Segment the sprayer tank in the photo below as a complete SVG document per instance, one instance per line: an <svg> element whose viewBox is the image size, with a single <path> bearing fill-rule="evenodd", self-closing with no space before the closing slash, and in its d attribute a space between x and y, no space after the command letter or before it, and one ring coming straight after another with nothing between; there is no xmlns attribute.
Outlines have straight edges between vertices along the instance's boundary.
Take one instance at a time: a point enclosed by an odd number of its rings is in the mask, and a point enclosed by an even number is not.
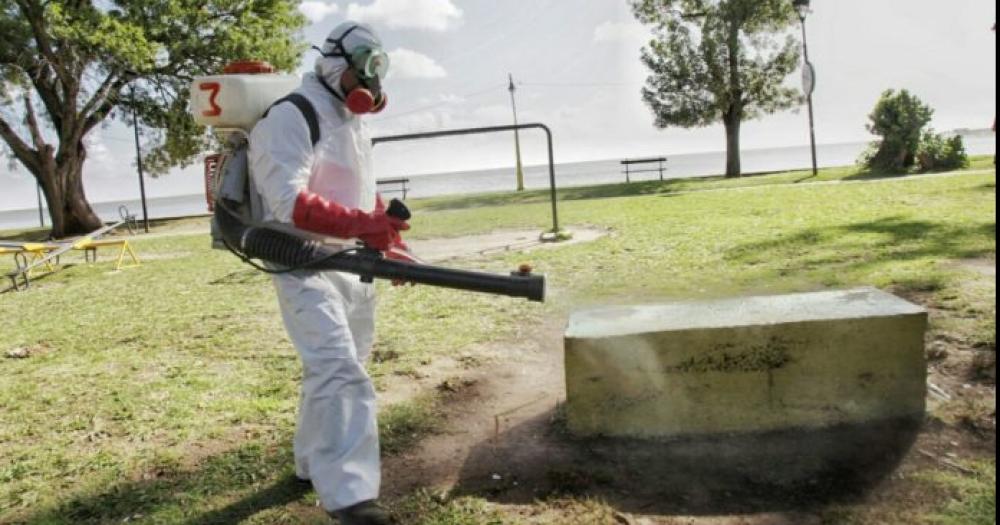
<svg viewBox="0 0 1000 525"><path fill-rule="evenodd" d="M190 109L196 122L201 125L210 126L217 129L240 129L249 132L263 114L275 101L291 92L299 85L300 80L297 76L277 74L225 74L195 78L191 86Z"/></svg>

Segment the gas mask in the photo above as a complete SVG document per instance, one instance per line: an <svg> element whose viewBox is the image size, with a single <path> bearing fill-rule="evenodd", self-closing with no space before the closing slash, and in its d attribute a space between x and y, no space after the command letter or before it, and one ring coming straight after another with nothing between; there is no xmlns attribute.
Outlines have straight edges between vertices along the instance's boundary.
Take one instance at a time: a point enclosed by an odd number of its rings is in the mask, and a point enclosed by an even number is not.
<svg viewBox="0 0 1000 525"><path fill-rule="evenodd" d="M333 45L333 50L327 54L317 47L313 47L322 55L327 58L334 57L344 59L355 76L359 85L355 87L342 98L333 90L334 95L343 102L353 114L379 113L387 106L387 97L381 87L381 83L388 71L389 63L389 56L381 49L377 47L363 46L356 47L353 52L348 53L343 43L347 36L361 26L355 26L348 30L338 39L329 38L325 41Z"/></svg>

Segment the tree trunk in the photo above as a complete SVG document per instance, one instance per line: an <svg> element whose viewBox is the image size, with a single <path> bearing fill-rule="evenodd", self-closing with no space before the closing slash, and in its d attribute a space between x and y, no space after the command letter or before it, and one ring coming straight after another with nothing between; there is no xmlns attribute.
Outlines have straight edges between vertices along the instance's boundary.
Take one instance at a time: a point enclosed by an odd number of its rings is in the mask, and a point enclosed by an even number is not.
<svg viewBox="0 0 1000 525"><path fill-rule="evenodd" d="M737 178L741 176L740 139L740 130L741 122L738 117L727 116L725 120L725 127L727 139L727 148L726 155L727 159L726 166L726 178Z"/></svg>
<svg viewBox="0 0 1000 525"><path fill-rule="evenodd" d="M82 181L82 170L86 154L82 143L77 146L75 155L58 158L55 162L43 162L40 173L35 174L41 185L47 200L52 227L51 236L56 239L76 235L87 234L102 227L103 223L87 202Z"/></svg>

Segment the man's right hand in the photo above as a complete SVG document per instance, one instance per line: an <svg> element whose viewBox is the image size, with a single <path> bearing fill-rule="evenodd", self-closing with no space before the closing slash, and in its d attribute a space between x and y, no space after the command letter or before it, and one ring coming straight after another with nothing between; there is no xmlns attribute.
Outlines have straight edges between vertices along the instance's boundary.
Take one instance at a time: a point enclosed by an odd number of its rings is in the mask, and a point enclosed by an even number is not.
<svg viewBox="0 0 1000 525"><path fill-rule="evenodd" d="M387 215L384 209L377 209L369 214L357 209L349 209L335 202L330 201L304 189L297 197L293 214L293 222L296 227L304 230L345 239L354 238L360 239L371 248L384 252L397 242L402 241L398 232L410 229L406 221Z"/></svg>
<svg viewBox="0 0 1000 525"><path fill-rule="evenodd" d="M358 235L358 238L364 242L368 247L383 252L387 252L394 246L402 243L402 239L399 232L408 230L409 226L407 222L387 215L383 212L376 211L370 214L374 220L380 222L384 221L384 226L380 226L377 231Z"/></svg>

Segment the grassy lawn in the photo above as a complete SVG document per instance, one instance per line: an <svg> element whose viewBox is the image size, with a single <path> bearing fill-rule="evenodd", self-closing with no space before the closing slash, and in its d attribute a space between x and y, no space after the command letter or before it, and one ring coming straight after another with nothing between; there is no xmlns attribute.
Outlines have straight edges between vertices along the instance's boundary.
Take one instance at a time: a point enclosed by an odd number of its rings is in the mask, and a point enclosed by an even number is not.
<svg viewBox="0 0 1000 525"><path fill-rule="evenodd" d="M27 348L29 359L0 359L0 523L236 523L324 523L310 496L291 482L290 436L293 431L300 375L299 363L281 325L270 281L227 254L210 250L206 235L177 234L135 239L142 267L113 272L107 254L100 265L78 264L36 282L30 292L0 294L0 354ZM947 335L963 348L995 348L995 281L968 286L973 273L955 261L976 258L995 259L995 170L981 157L967 174L899 179L875 178L865 184L816 184L803 172L738 179L703 179L562 190L559 214L563 225L605 227L611 234L597 241L535 252L497 256L477 265L504 272L526 258L549 277L550 300L544 305L422 287L397 289L380 284L379 339L371 372L381 390L445 357L470 356L484 343L517 339L546 317L557 317L586 304L639 302L873 285L933 303L932 337ZM455 236L504 228L545 228L551 223L545 191L414 201L413 237ZM982 480L995 479L995 462L977 463L976 475L945 478L929 472L924 482L941 487L942 499L924 507L927 522L962 523L967 511L982 517L991 494ZM419 492L393 505L411 523L436 524L528 522L482 499L444 500ZM435 396L433 392L383 410L381 427L387 454L403 451L434 426ZM532 515L535 523L615 523L614 512L593 501L541 502ZM824 170L819 181L872 178L854 168ZM740 191L701 191L741 186Z"/></svg>

